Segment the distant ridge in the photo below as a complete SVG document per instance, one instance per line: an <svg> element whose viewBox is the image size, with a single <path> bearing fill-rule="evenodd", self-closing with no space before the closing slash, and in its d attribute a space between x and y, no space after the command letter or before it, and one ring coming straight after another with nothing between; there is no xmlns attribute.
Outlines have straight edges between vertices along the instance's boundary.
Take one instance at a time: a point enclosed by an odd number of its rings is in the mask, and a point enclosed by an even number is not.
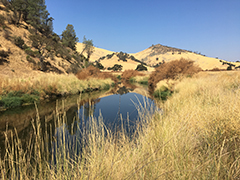
<svg viewBox="0 0 240 180"><path fill-rule="evenodd" d="M208 57L199 53L194 52L187 50L181 49L159 44L155 44L144 50L136 53L129 54L121 52L114 52L99 48L95 48L94 52L90 58L90 61L93 62L97 61L102 63L106 67L111 67L115 64L119 64L123 65L123 69L135 69L138 64L143 63L149 67L148 69L154 70L154 68L149 68L155 66L163 62L168 62L173 60L177 60L182 58L192 60L204 70L208 70L216 68L221 69L227 69L228 65L224 63L219 59ZM77 44L77 50L80 51L84 46L80 43Z"/></svg>

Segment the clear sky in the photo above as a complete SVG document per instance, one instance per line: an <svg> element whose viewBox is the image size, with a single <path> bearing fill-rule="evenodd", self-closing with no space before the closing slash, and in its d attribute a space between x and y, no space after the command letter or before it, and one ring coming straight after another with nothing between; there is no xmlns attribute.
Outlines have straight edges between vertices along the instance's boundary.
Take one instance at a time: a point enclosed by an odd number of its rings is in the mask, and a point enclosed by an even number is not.
<svg viewBox="0 0 240 180"><path fill-rule="evenodd" d="M240 60L240 0L45 0L50 16L54 18L53 24L54 30L60 36L68 24L73 24L77 36L81 43L84 35L88 39L92 39L95 46L101 48L117 52L121 51L129 53L135 53L143 50L149 47L153 44L160 44L183 49L201 52L207 56L232 61Z"/></svg>

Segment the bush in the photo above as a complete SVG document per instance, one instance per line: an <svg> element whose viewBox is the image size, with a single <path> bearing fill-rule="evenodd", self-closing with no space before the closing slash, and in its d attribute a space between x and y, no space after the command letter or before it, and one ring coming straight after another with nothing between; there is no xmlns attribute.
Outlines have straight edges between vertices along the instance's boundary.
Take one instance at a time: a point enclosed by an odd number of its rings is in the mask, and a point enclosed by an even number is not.
<svg viewBox="0 0 240 180"><path fill-rule="evenodd" d="M97 78L102 79L111 78L115 83L118 82L118 79L114 76L111 74L104 72L102 72L97 68L91 65L90 66L84 69L83 69L76 74L76 76L77 78L82 80L92 78Z"/></svg>
<svg viewBox="0 0 240 180"><path fill-rule="evenodd" d="M123 70L122 69L122 65L116 64L112 67L108 67L108 70L119 71Z"/></svg>
<svg viewBox="0 0 240 180"><path fill-rule="evenodd" d="M125 70L122 74L122 79L128 81L133 77L138 76L143 76L143 74L135 70Z"/></svg>
<svg viewBox="0 0 240 180"><path fill-rule="evenodd" d="M155 87L158 82L165 79L175 79L179 77L179 76L186 75L192 76L194 74L202 70L201 68L196 65L194 65L194 61L192 61L181 58L180 60L176 60L169 62L161 64L161 66L157 67L154 72L151 73L149 80L149 85Z"/></svg>
<svg viewBox="0 0 240 180"><path fill-rule="evenodd" d="M24 41L20 36L16 37L15 35L14 40L14 44L18 46L18 47L22 49L24 44Z"/></svg>
<svg viewBox="0 0 240 180"><path fill-rule="evenodd" d="M9 52L8 51L0 50L0 57L3 58L7 58L9 56Z"/></svg>
<svg viewBox="0 0 240 180"><path fill-rule="evenodd" d="M142 64L139 64L135 70L140 71L147 71L147 67Z"/></svg>
<svg viewBox="0 0 240 180"><path fill-rule="evenodd" d="M25 49L25 52L29 55L33 57L40 57L40 53L36 50L37 51L32 51L31 48L27 47L29 48Z"/></svg>
<svg viewBox="0 0 240 180"><path fill-rule="evenodd" d="M31 63L36 64L35 60L30 57L28 54L26 57L27 61Z"/></svg>
<svg viewBox="0 0 240 180"><path fill-rule="evenodd" d="M0 25L2 28L5 24L5 17L4 16L0 14Z"/></svg>
<svg viewBox="0 0 240 180"><path fill-rule="evenodd" d="M162 100L166 100L167 98L167 97L171 96L173 92L166 87L164 86L161 87L161 88L153 93L153 96L156 98L158 98Z"/></svg>
<svg viewBox="0 0 240 180"><path fill-rule="evenodd" d="M19 106L21 106L23 103L22 99L19 97L5 97L0 100L1 102L0 104L4 104L2 105L6 108L11 108Z"/></svg>
<svg viewBox="0 0 240 180"><path fill-rule="evenodd" d="M227 68L227 70L232 70L232 66L230 64Z"/></svg>
<svg viewBox="0 0 240 180"><path fill-rule="evenodd" d="M100 62L96 62L96 63L95 67L101 70L105 68L104 67Z"/></svg>

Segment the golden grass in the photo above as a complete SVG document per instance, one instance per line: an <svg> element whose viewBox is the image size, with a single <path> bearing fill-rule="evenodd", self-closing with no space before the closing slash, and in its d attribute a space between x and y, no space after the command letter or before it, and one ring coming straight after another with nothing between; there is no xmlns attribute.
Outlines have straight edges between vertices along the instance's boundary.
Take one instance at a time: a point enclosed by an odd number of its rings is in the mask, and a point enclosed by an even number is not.
<svg viewBox="0 0 240 180"><path fill-rule="evenodd" d="M106 79L97 79L96 77L91 79L83 80L79 80L76 76L71 74L67 75L63 75L49 73L47 74L40 74L37 76L29 78L11 78L13 79L5 78L1 78L0 85L0 95L5 95L10 92L13 91L21 91L25 93L31 93L34 91L40 92L40 96L44 98L46 95L53 94L57 95L70 94L75 94L79 92L81 92L89 88L92 89L104 89L105 86L110 86L113 82L110 78Z"/></svg>
<svg viewBox="0 0 240 180"><path fill-rule="evenodd" d="M131 138L123 132L119 132L115 135L103 125L100 116L98 125L92 118L90 129L86 135L87 146L84 146L82 155L71 161L68 159L69 155L67 149L75 144L64 146L64 135L62 139L64 153L57 155L56 164L50 164L40 155L42 150L41 141L32 154L36 159L34 164L30 165L28 153L22 150L20 141L15 143L16 150L9 145L4 161L0 162L2 178L7 180L7 177L18 179L240 179L240 173L240 81L240 73L236 72L222 72L218 73L202 72L192 78L185 78L175 86L175 94L164 103L160 104L161 110L156 111L153 117L142 108L138 109L141 114L141 121L136 131ZM41 136L36 132L36 138L32 139L38 141ZM64 117L57 118L57 121L64 121ZM18 158L14 159L16 151L18 154ZM64 125L60 129L64 132ZM6 162L8 162L9 167L5 166Z"/></svg>

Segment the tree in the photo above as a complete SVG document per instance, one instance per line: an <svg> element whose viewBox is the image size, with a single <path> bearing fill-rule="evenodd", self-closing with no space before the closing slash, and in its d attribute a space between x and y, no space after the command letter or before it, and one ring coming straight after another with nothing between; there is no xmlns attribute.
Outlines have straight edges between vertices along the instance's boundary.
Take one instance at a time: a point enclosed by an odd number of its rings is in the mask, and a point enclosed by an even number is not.
<svg viewBox="0 0 240 180"><path fill-rule="evenodd" d="M67 29L63 31L61 37L62 35L62 44L66 46L72 48L70 49L76 50L76 44L78 41L78 37L77 39L76 35L73 25L69 24L68 24L66 28Z"/></svg>
<svg viewBox="0 0 240 180"><path fill-rule="evenodd" d="M39 54L40 63L41 67L41 71L44 71L44 60L47 58L53 53L51 47L53 47L55 42L51 39L44 36L40 34L33 34L35 35L30 35L29 37L32 42L32 46L36 48L38 50Z"/></svg>
<svg viewBox="0 0 240 180"><path fill-rule="evenodd" d="M46 0L9 0L10 6L9 5L10 9L14 12L14 17L12 20L15 24L19 24L21 20L26 22L31 25L42 33L45 33L45 35L48 35L52 33L52 24L53 18L48 16L50 15L46 8L45 1Z"/></svg>
<svg viewBox="0 0 240 180"><path fill-rule="evenodd" d="M25 14L26 14L27 6L27 1L25 0L13 0L9 1L10 5L10 9L13 11L14 15L14 22L15 24L19 24L20 21L24 13Z"/></svg>
<svg viewBox="0 0 240 180"><path fill-rule="evenodd" d="M147 71L147 67L142 64L139 64L135 70L140 71Z"/></svg>
<svg viewBox="0 0 240 180"><path fill-rule="evenodd" d="M87 54L87 60L89 61L91 55L94 51L93 41L89 39L87 40L85 36L84 35L83 40L84 47L81 54L84 52L88 53Z"/></svg>

